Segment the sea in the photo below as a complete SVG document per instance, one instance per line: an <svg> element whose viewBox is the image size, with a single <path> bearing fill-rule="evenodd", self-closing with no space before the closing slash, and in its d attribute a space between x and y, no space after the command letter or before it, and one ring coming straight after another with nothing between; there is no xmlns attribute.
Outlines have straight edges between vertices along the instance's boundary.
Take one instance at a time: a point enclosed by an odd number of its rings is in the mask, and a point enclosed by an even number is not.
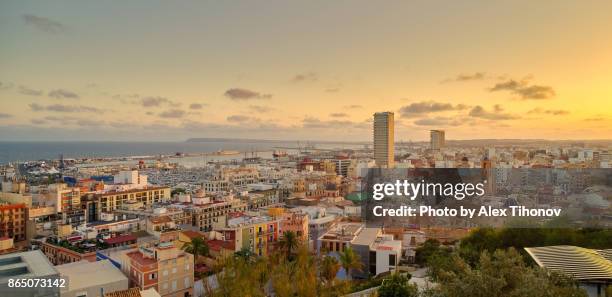
<svg viewBox="0 0 612 297"><path fill-rule="evenodd" d="M305 142L287 141L243 140L215 140L199 142L119 142L112 141L108 142L69 141L63 142L12 142L0 141L0 164L6 164L12 162L21 162L41 160L58 160L62 155L64 159L89 158L122 157L149 156L157 156L161 155L170 156L180 153L188 154L205 153L213 153L219 151L239 151L240 155L220 156L224 158L239 158L256 155L264 158L270 156L275 149L280 149L289 152L305 146ZM363 144L348 143L318 142L310 142L307 144L323 149L348 149L363 148Z"/></svg>

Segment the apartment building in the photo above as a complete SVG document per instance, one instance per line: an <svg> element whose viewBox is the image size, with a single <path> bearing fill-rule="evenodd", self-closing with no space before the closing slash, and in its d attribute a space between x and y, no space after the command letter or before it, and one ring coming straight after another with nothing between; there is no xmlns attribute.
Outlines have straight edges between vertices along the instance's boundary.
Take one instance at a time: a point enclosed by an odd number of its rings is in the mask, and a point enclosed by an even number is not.
<svg viewBox="0 0 612 297"><path fill-rule="evenodd" d="M15 241L21 241L26 239L26 220L27 222L26 213L26 205L23 203L16 204L6 203L0 203L0 238L7 237L11 238Z"/></svg>
<svg viewBox="0 0 612 297"><path fill-rule="evenodd" d="M109 190L95 193L93 199L97 204L95 210L97 214L96 219L99 219L101 212L112 212L118 209L121 209L123 204L127 204L133 202L141 202L145 208L156 203L169 200L171 197L171 190L169 187L145 186L146 187L124 190Z"/></svg>
<svg viewBox="0 0 612 297"><path fill-rule="evenodd" d="M138 287L142 290L153 288L163 297L188 296L193 296L194 273L193 260L194 256L179 249L171 242L163 242L148 246L142 246L137 249L126 254L129 260L129 272L130 286Z"/></svg>
<svg viewBox="0 0 612 297"><path fill-rule="evenodd" d="M244 248L250 250L255 254L261 256L268 255L275 247L280 235L279 231L281 219L274 218L266 216L251 216L242 214L239 214L229 219L227 228L222 228L217 230L221 235L223 241L232 241L236 252Z"/></svg>
<svg viewBox="0 0 612 297"><path fill-rule="evenodd" d="M216 201L204 204L194 205L184 209L191 215L192 221L192 225L197 227L202 231L210 231L214 229L222 228L226 226L227 214L235 212L242 212L248 210L248 204L238 199L228 199L225 201Z"/></svg>

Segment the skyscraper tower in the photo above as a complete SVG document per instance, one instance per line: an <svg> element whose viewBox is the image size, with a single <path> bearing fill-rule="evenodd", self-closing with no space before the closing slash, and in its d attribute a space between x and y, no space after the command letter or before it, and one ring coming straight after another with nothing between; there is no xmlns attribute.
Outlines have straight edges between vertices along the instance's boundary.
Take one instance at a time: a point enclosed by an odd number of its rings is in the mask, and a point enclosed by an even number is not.
<svg viewBox="0 0 612 297"><path fill-rule="evenodd" d="M373 129L373 135L374 157L377 166L381 167L390 168L394 167L394 112L379 112L374 114Z"/></svg>
<svg viewBox="0 0 612 297"><path fill-rule="evenodd" d="M431 150L439 150L444 147L445 143L445 131L443 130L430 130L430 146Z"/></svg>

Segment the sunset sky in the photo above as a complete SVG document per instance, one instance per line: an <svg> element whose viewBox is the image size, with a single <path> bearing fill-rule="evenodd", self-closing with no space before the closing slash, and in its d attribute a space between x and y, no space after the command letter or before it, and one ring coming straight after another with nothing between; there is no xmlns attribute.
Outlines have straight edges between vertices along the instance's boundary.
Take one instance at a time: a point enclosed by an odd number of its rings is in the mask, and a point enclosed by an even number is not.
<svg viewBox="0 0 612 297"><path fill-rule="evenodd" d="M612 139L612 1L306 1L0 1L0 140L182 140L191 137L334 140L371 140L371 115L377 111L395 111L397 140L425 140L430 129L446 129L446 139L512 138L579 139Z"/></svg>

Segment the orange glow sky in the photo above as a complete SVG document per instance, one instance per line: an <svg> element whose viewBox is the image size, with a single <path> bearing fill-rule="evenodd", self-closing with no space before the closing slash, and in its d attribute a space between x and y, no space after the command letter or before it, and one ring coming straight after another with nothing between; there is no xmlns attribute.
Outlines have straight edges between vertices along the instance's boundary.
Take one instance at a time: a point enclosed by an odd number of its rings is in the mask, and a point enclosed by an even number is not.
<svg viewBox="0 0 612 297"><path fill-rule="evenodd" d="M441 1L343 1L195 1L191 2L149 1L50 2L4 1L0 4L0 140L183 140L190 137L215 137L335 140L370 140L372 114L377 111L395 111L397 140L427 140L429 129L445 129L448 139L505 138L610 139L612 135L612 34L611 1Z"/></svg>

